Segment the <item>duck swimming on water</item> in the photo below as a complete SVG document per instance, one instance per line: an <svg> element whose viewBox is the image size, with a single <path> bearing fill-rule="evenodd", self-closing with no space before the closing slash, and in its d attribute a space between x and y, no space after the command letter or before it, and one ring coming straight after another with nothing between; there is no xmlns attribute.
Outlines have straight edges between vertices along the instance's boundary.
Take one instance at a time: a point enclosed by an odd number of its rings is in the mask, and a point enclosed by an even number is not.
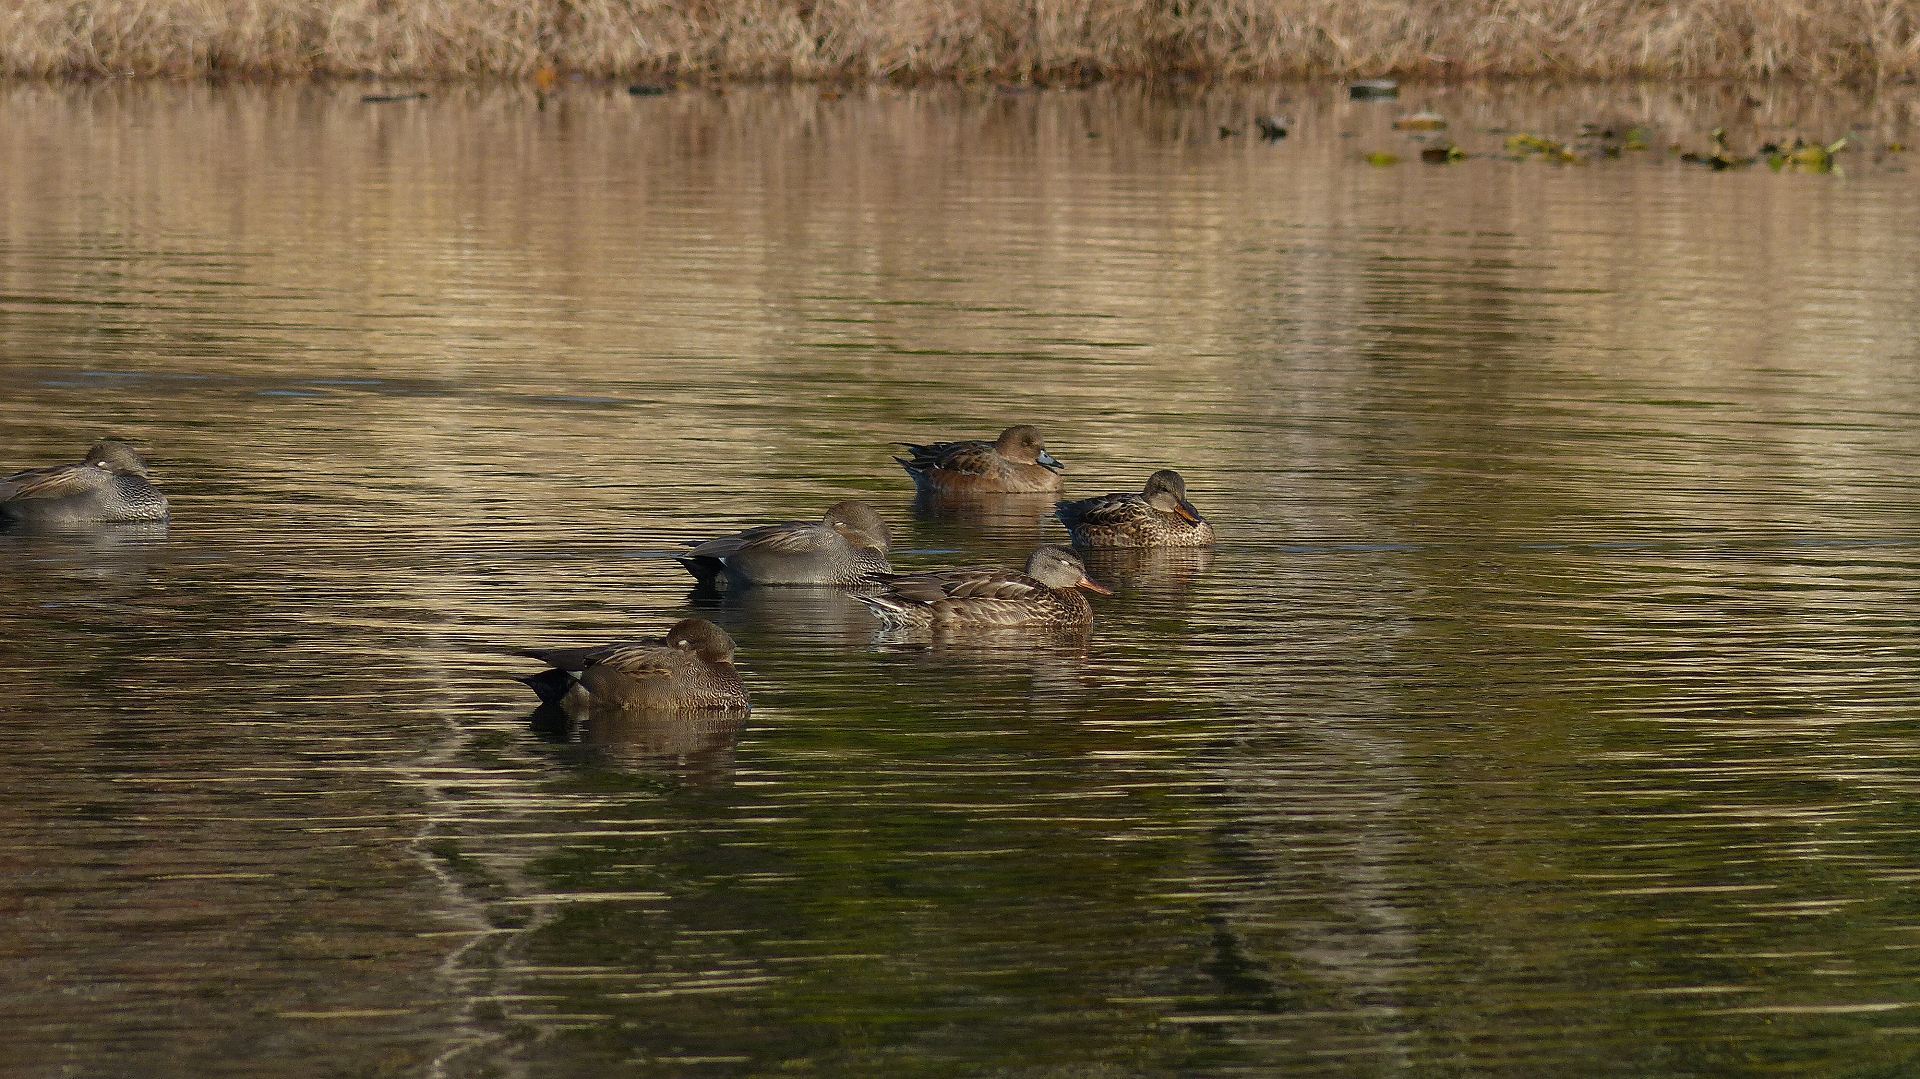
<svg viewBox="0 0 1920 1079"><path fill-rule="evenodd" d="M734 643L723 630L702 618L689 618L676 623L658 640L585 647L523 650L516 653L547 663L551 669L517 679L531 688L543 703L574 712L610 707L664 710L746 710L749 706L747 691L734 664Z"/></svg>
<svg viewBox="0 0 1920 1079"><path fill-rule="evenodd" d="M1121 548L1160 547L1205 547L1214 543L1214 530L1187 499L1185 482L1178 472L1164 468L1150 475L1141 493L1114 493L1081 500L1059 502L1055 513L1079 546Z"/></svg>
<svg viewBox="0 0 1920 1079"><path fill-rule="evenodd" d="M166 498L150 480L147 467L140 455L124 442L107 439L94 443L80 463L53 466L19 472L0 480L0 524L59 526L125 522L156 522L168 520L169 510Z"/></svg>
<svg viewBox="0 0 1920 1079"><path fill-rule="evenodd" d="M913 479L921 493L954 495L1059 492L1065 465L1048 452L1038 429L1025 424L1008 427L994 441L976 440L924 444L899 443L908 450L908 457L895 459Z"/></svg>
<svg viewBox="0 0 1920 1079"><path fill-rule="evenodd" d="M1082 561L1065 547L1047 546L1034 551L1023 572L994 568L969 568L913 574L882 574L877 578L883 586L878 595L856 594L852 597L872 610L886 626L915 628L1082 627L1092 622L1092 607L1080 589L1111 596L1111 591L1089 579Z"/></svg>
<svg viewBox="0 0 1920 1079"><path fill-rule="evenodd" d="M676 558L703 587L718 589L738 585L792 585L841 586L859 584L877 573L887 572L891 534L884 520L866 503L848 499L829 508L820 521L780 523L760 526L693 545L689 553Z"/></svg>

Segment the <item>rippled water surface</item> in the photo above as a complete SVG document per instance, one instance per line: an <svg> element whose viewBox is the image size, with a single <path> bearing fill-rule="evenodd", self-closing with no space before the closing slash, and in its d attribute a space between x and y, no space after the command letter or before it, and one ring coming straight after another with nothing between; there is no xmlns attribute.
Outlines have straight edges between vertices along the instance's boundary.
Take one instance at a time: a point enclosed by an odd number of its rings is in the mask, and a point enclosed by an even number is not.
<svg viewBox="0 0 1920 1079"><path fill-rule="evenodd" d="M71 458L103 432L139 440L176 509L169 530L0 536L0 1007L20 1074L871 1075L1910 1075L1920 1068L1920 613L1919 189L1892 143L1914 142L1912 99L1629 89L1453 91L1350 104L1331 86L1202 94L744 91L631 98L617 88L443 90L420 102L362 104L359 88L99 87L0 87L0 472ZM533 721L511 647L653 636L692 608L675 543L864 496L896 525L902 566L1016 562L1061 531L1029 506L984 519L916 512L889 441L986 435L1015 420L1041 425L1078 496L1128 488L1173 465L1223 537L1215 551L1093 562L1118 589L1084 640L893 641L840 594L750 593L704 611L735 635L756 706L746 723L640 720L567 729ZM1691 169L1668 151L1720 124L1736 143L1854 131L1841 176ZM1655 125L1653 148L1570 168L1500 159L1506 131L1574 132L1581 122ZM1391 119L1426 104L1448 115L1468 162L1423 166ZM1278 145L1217 131L1277 109L1295 125Z"/></svg>

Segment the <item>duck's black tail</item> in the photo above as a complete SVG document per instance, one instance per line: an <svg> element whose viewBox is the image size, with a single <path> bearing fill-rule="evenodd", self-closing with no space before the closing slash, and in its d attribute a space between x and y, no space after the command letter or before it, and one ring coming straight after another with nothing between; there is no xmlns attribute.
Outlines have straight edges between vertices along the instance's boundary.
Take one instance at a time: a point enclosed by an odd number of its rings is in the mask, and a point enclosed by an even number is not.
<svg viewBox="0 0 1920 1079"><path fill-rule="evenodd" d="M693 576L703 588L719 590L725 577L725 564L720 558L700 555L675 556L675 560Z"/></svg>
<svg viewBox="0 0 1920 1079"><path fill-rule="evenodd" d="M544 705L558 705L576 683L574 676L564 671L556 669L550 669L536 674L516 677L515 680L529 686Z"/></svg>

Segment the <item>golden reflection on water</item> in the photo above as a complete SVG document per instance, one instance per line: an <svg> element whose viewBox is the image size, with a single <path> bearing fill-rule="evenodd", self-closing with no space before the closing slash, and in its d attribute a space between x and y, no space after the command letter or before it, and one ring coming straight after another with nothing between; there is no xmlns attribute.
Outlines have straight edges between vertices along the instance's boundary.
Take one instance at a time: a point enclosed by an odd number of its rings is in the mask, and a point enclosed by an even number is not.
<svg viewBox="0 0 1920 1079"><path fill-rule="evenodd" d="M569 1073L600 1068L918 1072L1542 1071L1605 1058L1638 1075L1906 1060L1908 795L1913 790L1916 363L1913 179L1888 143L1912 141L1913 97L1661 89L1410 89L1398 104L1351 104L1330 88L1050 93L761 90L648 99L574 86L543 109L511 90L446 90L404 105L362 105L356 87L0 87L0 468L66 460L104 431L142 440L177 512L171 529L68 540L0 535L0 655L10 680L0 907L20 912L0 981L27 1068L205 1069L242 1040L289 1073L321 1048L344 1067ZM748 593L707 604L665 555L680 541L871 497L900 534L896 565L1013 564L1062 535L1042 502L980 515L914 503L889 442L990 435L1016 419L1041 426L1080 498L1177 466L1223 538L1215 551L1095 554L1094 576L1120 586L1084 640L912 642L887 639L846 596ZM507 648L653 635L694 608L735 635L756 701L744 726L539 723ZM1663 151L1724 124L1737 140L1854 130L1863 149L1837 177L1691 170ZM1563 169L1489 156L1505 133L1622 120L1656 126L1657 151ZM1363 150L1410 145L1392 117L1431 105L1477 156L1457 166L1368 168ZM1218 126L1278 108L1296 121L1282 144L1218 137Z"/></svg>

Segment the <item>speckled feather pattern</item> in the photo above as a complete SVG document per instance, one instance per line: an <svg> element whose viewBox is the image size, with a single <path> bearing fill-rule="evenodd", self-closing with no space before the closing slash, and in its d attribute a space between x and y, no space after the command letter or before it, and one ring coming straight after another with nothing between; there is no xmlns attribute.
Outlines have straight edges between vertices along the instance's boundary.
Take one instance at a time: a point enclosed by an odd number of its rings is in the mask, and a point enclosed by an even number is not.
<svg viewBox="0 0 1920 1079"><path fill-rule="evenodd" d="M170 511L164 494L143 475L110 472L92 464L69 464L19 472L0 481L0 522L70 524L167 521Z"/></svg>
<svg viewBox="0 0 1920 1079"><path fill-rule="evenodd" d="M908 575L881 575L882 590L878 595L854 597L874 611L886 625L910 627L955 626L1000 627L1019 626L1085 626L1092 621L1092 607L1078 588L1053 588L1023 573L1003 569L981 568Z"/></svg>
<svg viewBox="0 0 1920 1079"><path fill-rule="evenodd" d="M1174 514L1157 510L1141 494L1107 494L1089 499L1059 503L1055 514L1071 534L1075 544L1087 547L1137 548L1144 547L1205 547L1214 543L1214 530L1208 521L1189 522Z"/></svg>

